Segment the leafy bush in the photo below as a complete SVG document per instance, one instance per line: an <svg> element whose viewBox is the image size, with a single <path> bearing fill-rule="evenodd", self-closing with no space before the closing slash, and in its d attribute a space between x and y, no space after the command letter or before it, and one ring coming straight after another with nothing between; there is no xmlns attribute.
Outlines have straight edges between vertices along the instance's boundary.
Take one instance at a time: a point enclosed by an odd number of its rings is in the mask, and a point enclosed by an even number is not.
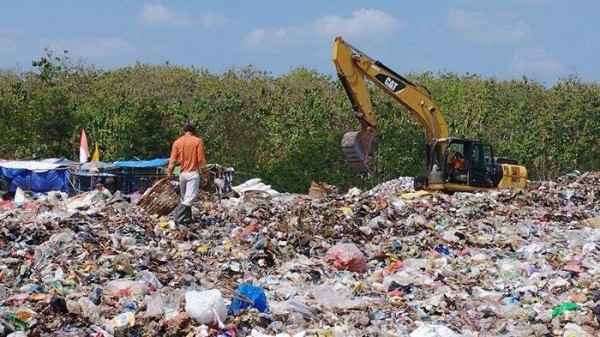
<svg viewBox="0 0 600 337"><path fill-rule="evenodd" d="M324 181L345 188L353 186L367 188L382 181L401 176L423 174L425 133L415 119L404 108L378 89L370 88L382 138L376 151L378 173L368 179L359 179L349 171L340 148L340 141L344 133L361 127L354 118L347 98L338 80L304 68L293 69L289 74L277 77L249 66L214 75L204 69L188 68L166 64L160 65L141 64L108 71L102 71L71 61L66 52L58 57L46 50L46 55L34 63L35 71L21 73L11 70L0 70L0 158L78 157L79 130L85 128L91 147L98 143L105 161L136 158L167 157L173 140L177 137L184 120L195 123L206 142L208 161L235 167L239 181L257 176L280 191L306 192L312 180ZM574 170L597 170L600 163L600 91L597 83L586 83L575 77L568 77L548 88L527 78L503 81L471 75L422 73L407 75L409 79L426 87L440 106L449 124L451 136L478 137L492 144L496 154L515 158L527 166L531 179L545 179Z"/></svg>

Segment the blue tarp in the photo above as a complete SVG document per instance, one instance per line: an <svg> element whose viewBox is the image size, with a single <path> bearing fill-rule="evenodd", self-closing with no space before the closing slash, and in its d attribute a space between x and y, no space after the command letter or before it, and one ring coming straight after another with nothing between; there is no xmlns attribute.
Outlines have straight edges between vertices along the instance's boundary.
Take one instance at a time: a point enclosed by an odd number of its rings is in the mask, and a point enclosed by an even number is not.
<svg viewBox="0 0 600 337"><path fill-rule="evenodd" d="M17 186L26 191L40 192L59 191L67 192L70 184L70 174L69 170L64 169L50 170L42 172L37 172L24 169L20 169L0 167L0 175L11 180L10 190L15 191Z"/></svg>
<svg viewBox="0 0 600 337"><path fill-rule="evenodd" d="M169 160L168 158L158 158L156 159L149 160L129 161L118 161L114 163L119 167L140 168L152 168L165 166L168 164Z"/></svg>

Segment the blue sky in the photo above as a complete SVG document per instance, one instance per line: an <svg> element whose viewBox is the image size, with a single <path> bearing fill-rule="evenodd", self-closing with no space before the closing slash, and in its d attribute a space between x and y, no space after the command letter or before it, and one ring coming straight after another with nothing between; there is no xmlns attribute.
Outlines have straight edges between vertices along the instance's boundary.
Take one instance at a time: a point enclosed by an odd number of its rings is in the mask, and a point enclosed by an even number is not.
<svg viewBox="0 0 600 337"><path fill-rule="evenodd" d="M109 69L141 63L168 63L207 69L216 73L250 64L275 76L284 74L299 66L334 75L334 67L331 61L331 48L335 36L339 35L370 56L381 61L400 74L412 72L441 72L470 73L502 79L528 77L549 85L568 75L575 75L586 81L600 81L600 41L596 35L600 30L600 0L427 0L413 1L391 0L369 1L346 0L292 1L277 0L181 1L84 1L76 0L34 1L0 0L0 69L29 70L32 61L43 56L45 46L58 53L66 49L72 57L102 69Z"/></svg>

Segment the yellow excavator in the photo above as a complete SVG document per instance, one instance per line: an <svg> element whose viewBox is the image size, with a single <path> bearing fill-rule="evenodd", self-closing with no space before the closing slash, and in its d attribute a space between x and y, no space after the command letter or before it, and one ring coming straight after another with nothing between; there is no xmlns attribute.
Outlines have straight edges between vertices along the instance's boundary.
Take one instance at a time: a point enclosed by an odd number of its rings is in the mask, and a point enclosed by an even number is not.
<svg viewBox="0 0 600 337"><path fill-rule="evenodd" d="M345 41L340 37L336 37L333 48L333 60L340 80L350 100L353 109L362 127L361 131L346 133L341 142L343 152L351 168L359 174L368 174L376 171L373 159L375 146L379 139L378 124L369 93L367 79L393 98L408 110L420 123L425 131L427 142L427 175L415 178L415 190L437 190L451 192L472 192L491 189L523 189L527 182L527 170L512 159L494 157L492 146L477 139L467 139L450 137L446 121L438 105L422 88L401 76L380 62L372 59Z"/></svg>

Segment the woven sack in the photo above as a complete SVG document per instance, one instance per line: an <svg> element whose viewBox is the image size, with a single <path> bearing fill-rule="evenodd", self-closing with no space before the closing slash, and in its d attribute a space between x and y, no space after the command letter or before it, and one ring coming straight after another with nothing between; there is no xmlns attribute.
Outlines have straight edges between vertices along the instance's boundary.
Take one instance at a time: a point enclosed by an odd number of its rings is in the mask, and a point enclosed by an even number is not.
<svg viewBox="0 0 600 337"><path fill-rule="evenodd" d="M167 215L175 209L180 202L180 197L174 190L168 178L163 178L154 183L154 185L147 190L139 200L138 205L150 214L155 214L161 216Z"/></svg>

